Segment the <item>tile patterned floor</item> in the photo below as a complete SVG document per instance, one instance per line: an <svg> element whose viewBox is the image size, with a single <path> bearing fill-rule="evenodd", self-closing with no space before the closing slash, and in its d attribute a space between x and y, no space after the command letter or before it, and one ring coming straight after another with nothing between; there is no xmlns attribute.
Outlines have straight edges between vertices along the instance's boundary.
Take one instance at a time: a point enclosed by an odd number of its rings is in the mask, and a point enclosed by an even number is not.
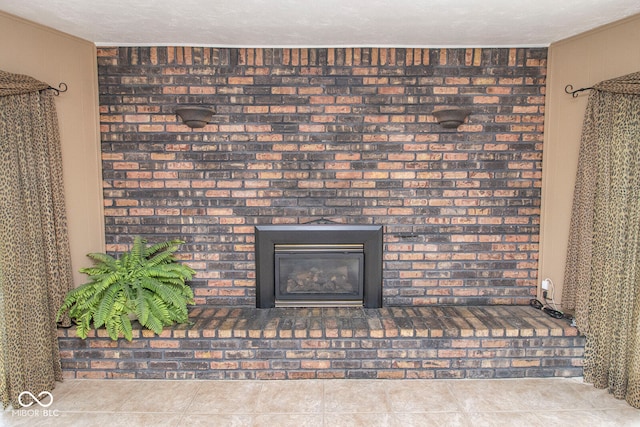
<svg viewBox="0 0 640 427"><path fill-rule="evenodd" d="M555 378L551 379L460 380L323 380L267 381L67 380L55 387L51 406L21 413L8 409L0 414L0 426L171 426L319 426L370 426L524 426L529 427L557 425L586 426L640 426L640 411L613 397L603 390L598 390L576 378Z"/></svg>

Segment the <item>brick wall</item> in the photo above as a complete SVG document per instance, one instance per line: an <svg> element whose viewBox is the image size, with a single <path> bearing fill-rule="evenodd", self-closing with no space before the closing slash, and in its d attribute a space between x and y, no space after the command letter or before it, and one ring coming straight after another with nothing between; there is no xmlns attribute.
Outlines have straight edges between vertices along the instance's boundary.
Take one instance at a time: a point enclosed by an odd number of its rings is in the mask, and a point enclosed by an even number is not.
<svg viewBox="0 0 640 427"><path fill-rule="evenodd" d="M255 224L304 223L324 217L338 222L385 225L384 272L384 302L386 306L449 304L523 304L535 293L538 245L546 49L231 49L168 47L100 48L98 53L107 250L114 253L126 248L135 234L146 235L150 241L179 236L186 241L179 256L199 272L192 284L200 305L255 305L253 235ZM183 104L202 104L216 109L213 123L200 130L192 130L179 122L173 111ZM468 122L456 130L441 129L431 114L434 109L450 105L472 109Z"/></svg>

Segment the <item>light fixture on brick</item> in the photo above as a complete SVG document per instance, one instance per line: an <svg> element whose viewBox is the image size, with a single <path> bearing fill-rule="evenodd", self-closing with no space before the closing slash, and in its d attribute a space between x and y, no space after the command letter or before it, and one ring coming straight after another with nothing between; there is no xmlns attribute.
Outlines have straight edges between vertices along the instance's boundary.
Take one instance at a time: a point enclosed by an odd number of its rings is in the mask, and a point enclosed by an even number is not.
<svg viewBox="0 0 640 427"><path fill-rule="evenodd" d="M471 112L470 110L457 108L452 108L450 109L444 109L435 111L432 113L435 117L439 124L444 128L456 128L462 124L466 118Z"/></svg>
<svg viewBox="0 0 640 427"><path fill-rule="evenodd" d="M176 109L176 114L181 118L184 124L191 128L202 128L206 126L210 121L212 117L215 112L209 108L201 107L185 107Z"/></svg>

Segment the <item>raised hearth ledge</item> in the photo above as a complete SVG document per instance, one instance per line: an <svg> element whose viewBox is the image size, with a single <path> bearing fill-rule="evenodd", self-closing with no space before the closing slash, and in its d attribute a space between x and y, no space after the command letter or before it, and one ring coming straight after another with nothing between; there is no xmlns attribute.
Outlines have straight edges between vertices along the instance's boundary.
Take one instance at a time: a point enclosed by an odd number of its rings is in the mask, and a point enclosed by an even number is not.
<svg viewBox="0 0 640 427"><path fill-rule="evenodd" d="M179 325L156 336L152 332L135 330L133 343L123 339L113 342L102 329L85 340L76 337L74 328L58 330L64 377L69 378L155 378L178 379L298 379L321 378L481 378L568 377L581 376L585 340L567 320L553 318L528 306L441 306L437 307L395 307L376 309L352 308L287 308L257 309L249 307L195 307L190 315L194 325Z"/></svg>

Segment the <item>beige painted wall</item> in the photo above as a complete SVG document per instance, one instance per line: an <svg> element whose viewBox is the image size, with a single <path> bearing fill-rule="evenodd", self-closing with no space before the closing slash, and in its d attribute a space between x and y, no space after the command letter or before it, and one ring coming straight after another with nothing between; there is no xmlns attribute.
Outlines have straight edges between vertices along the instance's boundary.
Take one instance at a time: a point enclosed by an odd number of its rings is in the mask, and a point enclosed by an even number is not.
<svg viewBox="0 0 640 427"><path fill-rule="evenodd" d="M627 74L640 71L640 14L618 22L551 45L549 49L543 166L541 229L539 272L539 282L549 277L555 285L556 302L560 300L563 282L574 185L577 166L581 129L588 95L588 91L575 98L565 93L564 88L570 84L574 89L591 86L601 81Z"/></svg>
<svg viewBox="0 0 640 427"><path fill-rule="evenodd" d="M85 276L79 273L78 269L89 264L86 253L104 251L104 223L102 209L101 173L97 82L96 47L91 43L0 12L0 70L28 75L57 87L60 82L68 84L68 91L55 98L61 137L66 201L74 278L77 285L85 281Z"/></svg>

